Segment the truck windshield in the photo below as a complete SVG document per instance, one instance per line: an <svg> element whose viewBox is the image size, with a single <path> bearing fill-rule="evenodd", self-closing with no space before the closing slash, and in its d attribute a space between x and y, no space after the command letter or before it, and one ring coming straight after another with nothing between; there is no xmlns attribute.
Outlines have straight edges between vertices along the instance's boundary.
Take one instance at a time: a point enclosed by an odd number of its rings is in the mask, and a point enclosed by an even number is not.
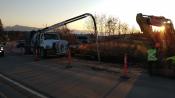
<svg viewBox="0 0 175 98"><path fill-rule="evenodd" d="M58 40L58 36L55 34L44 34L44 39L47 40Z"/></svg>

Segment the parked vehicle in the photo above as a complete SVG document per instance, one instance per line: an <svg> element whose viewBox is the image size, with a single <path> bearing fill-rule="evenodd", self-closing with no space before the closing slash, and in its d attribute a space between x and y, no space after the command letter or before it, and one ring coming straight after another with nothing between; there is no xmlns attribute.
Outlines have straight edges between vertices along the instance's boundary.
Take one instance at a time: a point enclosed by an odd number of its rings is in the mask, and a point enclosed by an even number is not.
<svg viewBox="0 0 175 98"><path fill-rule="evenodd" d="M64 40L61 40L59 36L57 35L59 34L53 33L38 33L34 34L34 35L31 42L31 46L33 53L35 52L35 48L39 48L40 52L40 56L43 57L47 57L49 55L65 55L67 54L68 46L68 41Z"/></svg>
<svg viewBox="0 0 175 98"><path fill-rule="evenodd" d="M2 44L0 44L0 56L4 56L5 54L4 49L4 45Z"/></svg>

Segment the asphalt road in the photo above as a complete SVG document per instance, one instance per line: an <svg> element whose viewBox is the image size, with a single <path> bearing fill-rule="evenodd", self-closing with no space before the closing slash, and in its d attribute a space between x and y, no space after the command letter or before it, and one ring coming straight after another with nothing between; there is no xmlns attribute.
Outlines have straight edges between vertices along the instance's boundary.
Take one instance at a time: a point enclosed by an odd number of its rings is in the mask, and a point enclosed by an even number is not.
<svg viewBox="0 0 175 98"><path fill-rule="evenodd" d="M5 83L3 82L5 81L0 80L0 98L27 98L27 96L21 93L14 88Z"/></svg>
<svg viewBox="0 0 175 98"><path fill-rule="evenodd" d="M133 78L128 81L124 81L120 80L120 73L114 73L98 70L93 70L89 67L82 65L82 66L74 64L72 68L66 69L66 64L60 63L62 62L58 59L65 60L67 59L58 58L56 59L48 59L35 62L31 56L7 56L3 58L0 58L1 65L0 66L0 71L8 76L9 76L23 83L48 95L59 98L109 98L107 97L113 98L111 97L116 98L116 96L118 96L118 98L124 98L129 90L130 90L138 74L133 74ZM128 83L132 84L127 87L123 86ZM121 89L125 89L125 92L119 90Z"/></svg>
<svg viewBox="0 0 175 98"><path fill-rule="evenodd" d="M84 65L88 65L89 61L80 62L76 60L76 62L73 61L72 68L65 68L67 65L67 58L51 58L35 62L31 56L17 55L12 55L10 56L8 55L0 59L0 72L39 92L52 97L57 98L142 98L140 97L147 98L175 98L175 80L168 79L160 77L150 77L146 74L142 73L139 71L131 71L129 74L130 79L126 81L120 79L121 73L108 72L104 70L94 70L90 67ZM12 88L0 81L0 92L5 95L11 95L7 98L25 98L23 94ZM14 93L18 97L13 96ZM98 64L94 62L95 65ZM90 64L93 65L93 63Z"/></svg>

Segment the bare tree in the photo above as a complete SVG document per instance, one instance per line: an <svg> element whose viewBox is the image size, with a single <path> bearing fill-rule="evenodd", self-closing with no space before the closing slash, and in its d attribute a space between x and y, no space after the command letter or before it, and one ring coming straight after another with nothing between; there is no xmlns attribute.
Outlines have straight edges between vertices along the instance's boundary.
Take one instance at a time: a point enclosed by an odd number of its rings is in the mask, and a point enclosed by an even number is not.
<svg viewBox="0 0 175 98"><path fill-rule="evenodd" d="M86 22L86 26L88 31L90 31L90 32L94 30L94 27L93 20L89 18ZM94 17L96 18L94 19L97 20L96 14ZM96 22L97 22L98 21L96 21Z"/></svg>
<svg viewBox="0 0 175 98"><path fill-rule="evenodd" d="M1 21L1 18L0 21L0 32L4 31L3 30L3 25Z"/></svg>
<svg viewBox="0 0 175 98"><path fill-rule="evenodd" d="M100 35L104 35L107 36L114 35L118 33L120 36L120 34L124 34L128 33L130 29L129 30L128 24L121 22L120 19L112 16L107 17L106 15L94 15L96 20L97 25L97 29ZM93 31L94 26L93 25L93 21L89 19L86 23L87 27L88 30Z"/></svg>
<svg viewBox="0 0 175 98"><path fill-rule="evenodd" d="M101 35L105 35L104 31L105 33L105 25L106 19L106 15L102 15L101 17L100 15L98 19L97 17L97 22L98 30Z"/></svg>
<svg viewBox="0 0 175 98"><path fill-rule="evenodd" d="M99 35L106 35L104 34L105 30L105 25L106 19L106 15L95 15L97 14L94 15L96 22L97 28ZM88 19L86 22L87 30L92 31L94 30L94 26L93 21L92 19Z"/></svg>
<svg viewBox="0 0 175 98"><path fill-rule="evenodd" d="M0 41L4 41L5 39L5 35L3 31L4 31L3 29L3 25L0 18Z"/></svg>
<svg viewBox="0 0 175 98"><path fill-rule="evenodd" d="M111 34L114 35L117 28L118 19L113 17L109 17L107 20L105 27L106 31L110 37Z"/></svg>
<svg viewBox="0 0 175 98"><path fill-rule="evenodd" d="M118 35L121 35L121 21L119 20L117 25L117 29Z"/></svg>
<svg viewBox="0 0 175 98"><path fill-rule="evenodd" d="M122 23L121 26L121 30L122 34L127 34L129 29L128 24L124 23Z"/></svg>

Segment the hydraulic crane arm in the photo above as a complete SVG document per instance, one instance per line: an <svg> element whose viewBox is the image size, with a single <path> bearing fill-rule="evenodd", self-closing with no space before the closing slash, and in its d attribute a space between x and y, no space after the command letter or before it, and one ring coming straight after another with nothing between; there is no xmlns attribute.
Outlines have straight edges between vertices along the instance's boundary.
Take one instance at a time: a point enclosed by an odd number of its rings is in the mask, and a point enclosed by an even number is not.
<svg viewBox="0 0 175 98"><path fill-rule="evenodd" d="M46 32L57 28L61 26L64 26L65 25L76 21L87 17L89 16L93 19L95 32L96 34L97 32L96 22L95 19L93 15L89 13L84 13L86 14L83 14L79 16L69 19L59 23L53 25L49 27L43 28L45 29L39 30L42 32Z"/></svg>

